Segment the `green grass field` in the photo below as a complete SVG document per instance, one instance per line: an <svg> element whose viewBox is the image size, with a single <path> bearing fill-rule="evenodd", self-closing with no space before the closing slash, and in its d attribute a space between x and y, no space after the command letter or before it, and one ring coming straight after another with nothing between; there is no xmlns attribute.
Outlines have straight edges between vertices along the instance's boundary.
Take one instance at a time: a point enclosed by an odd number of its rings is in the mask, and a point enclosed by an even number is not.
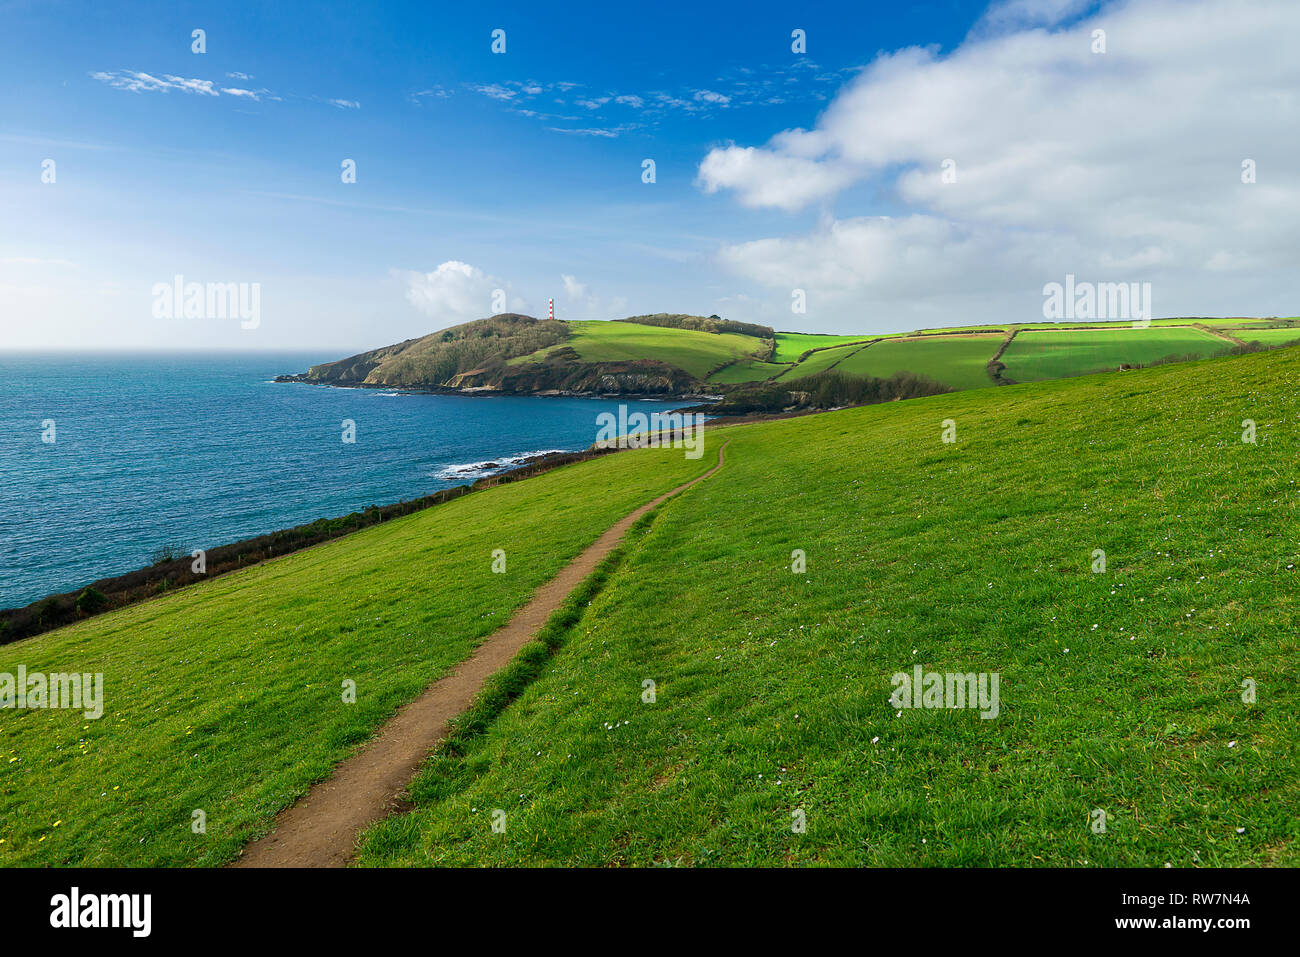
<svg viewBox="0 0 1300 957"><path fill-rule="evenodd" d="M850 344L821 350L814 352L803 361L793 366L779 377L782 380L789 380L811 376L835 367L844 359L862 349L865 345L857 344Z"/></svg>
<svg viewBox="0 0 1300 957"><path fill-rule="evenodd" d="M925 375L959 390L993 385L986 367L1005 332L991 331L989 325L925 329L918 332L859 335L831 335L777 332L773 358L766 360L755 357L764 347L753 337L618 322L571 321L572 337L563 344L509 360L510 366L537 361L564 346L573 348L584 361L659 360L676 366L698 378L724 387L774 380L786 382L833 370L852 375L886 377L902 370ZM1017 381L1034 381L1078 375L1126 364L1143 364L1172 355L1208 356L1228 349L1232 343L1192 326L1193 319L1155 319L1149 328L1135 329L1127 322L1048 322L1015 324L1021 331L1004 356L1008 376ZM1229 335L1246 334L1238 326L1261 325L1266 320L1232 317L1203 320L1206 327L1223 329ZM1270 346L1287 342L1286 333L1268 329L1253 337Z"/></svg>
<svg viewBox="0 0 1300 957"><path fill-rule="evenodd" d="M774 360L778 362L795 362L807 351L854 343L864 342L875 337L868 335L858 336L796 333L777 333Z"/></svg>
<svg viewBox="0 0 1300 957"><path fill-rule="evenodd" d="M581 359L589 361L625 361L639 359L655 359L675 365L701 380L714 369L727 361L756 354L763 349L762 341L753 337L729 333L720 334L632 323L604 321L570 321L571 337L560 346L510 360L512 365L541 359L555 348L570 347L576 350Z"/></svg>
<svg viewBox="0 0 1300 957"><path fill-rule="evenodd" d="M957 389L979 388L994 385L987 372L987 365L1004 337L1001 333L883 340L847 357L834 368L839 372L884 378L902 370L924 375Z"/></svg>
<svg viewBox="0 0 1300 957"><path fill-rule="evenodd" d="M1019 383L1058 378L1117 368L1122 364L1144 364L1172 355L1195 354L1202 357L1219 353L1231 347L1230 343L1203 331L1189 327L1152 327L1117 330L1028 331L1017 335L1002 356L1007 376Z"/></svg>
<svg viewBox="0 0 1300 957"><path fill-rule="evenodd" d="M1237 328L1230 331L1232 335L1246 342L1259 341L1267 346L1281 346L1295 341L1300 340L1300 328L1293 327L1263 329L1249 328Z"/></svg>
<svg viewBox="0 0 1300 957"><path fill-rule="evenodd" d="M561 567L629 511L707 469L711 459L686 460L681 452L645 450L606 457L474 494L317 547L0 649L0 672L103 672L106 713L96 721L67 710L4 711L0 731L0 865L163 865L223 863L401 706L459 661ZM191 833L191 814L198 808L207 814L207 835ZM491 573L492 549L506 551L506 574ZM342 704L342 681L356 681L356 704Z"/></svg>
<svg viewBox="0 0 1300 957"><path fill-rule="evenodd" d="M777 376L794 366L790 363L774 363L751 359L741 359L709 376L708 381L715 383L735 384L766 380Z"/></svg>
<svg viewBox="0 0 1300 957"><path fill-rule="evenodd" d="M416 810L372 827L362 844L365 865L802 865L1247 866L1300 864L1300 750L1294 724L1300 700L1296 596L1296 523L1300 354L1288 351L1110 375L962 393L735 428L725 468L657 520L536 680L484 733L461 742L461 754L432 759L415 786ZM990 721L969 710L895 710L890 676L917 666L940 672L997 672L1001 713ZM1246 417L1258 423L1258 444L1241 441ZM807 551L806 574L790 571L794 549ZM956 443L941 443L941 422L956 422ZM1255 704L1241 700L1247 678L1259 682ZM490 828L495 809L507 813L504 834ZM1108 815L1105 835L1091 830L1098 809ZM1095 549L1106 550L1106 571L1094 574ZM655 703L643 700L645 680L655 681ZM791 827L796 811L807 818L803 834Z"/></svg>
<svg viewBox="0 0 1300 957"><path fill-rule="evenodd" d="M702 460L674 452L625 452L482 492L170 595L0 649L0 670L104 672L105 717L55 710L5 712L0 731L0 865L222 864L401 705L466 655L563 564L626 512L711 466L719 440L732 437L724 470L663 509L522 696L455 751L433 758L414 786L415 811L377 824L363 840L362 864L1295 866L1300 863L1300 681L1296 536L1300 351L1286 351L931 397L714 431ZM1002 704L992 721L967 710L894 710L890 677L918 665L929 671L998 673ZM491 549L506 549L509 574L490 574ZM343 680L357 681L358 704L341 703ZM191 833L193 810L207 813L207 834ZM1109 816L1105 836L1089 830L1097 809ZM806 551L807 573L791 572L793 551ZM493 810L507 812L505 834L490 829ZM1245 680L1258 682L1258 701L1242 702ZM1241 441L1245 419L1257 424L1256 444ZM1094 574L1095 549L1105 550L1106 571ZM950 419L957 441L940 441Z"/></svg>

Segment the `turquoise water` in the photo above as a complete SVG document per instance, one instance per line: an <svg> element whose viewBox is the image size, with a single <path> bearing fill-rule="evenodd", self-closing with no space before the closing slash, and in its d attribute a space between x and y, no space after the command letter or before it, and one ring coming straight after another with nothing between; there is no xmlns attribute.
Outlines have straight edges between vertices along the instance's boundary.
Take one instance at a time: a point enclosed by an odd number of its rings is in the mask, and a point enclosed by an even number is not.
<svg viewBox="0 0 1300 957"><path fill-rule="evenodd" d="M619 408L613 399L437 396L271 382L274 374L302 371L335 355L0 355L0 607L12 607L146 565L155 550L171 545L187 553L371 505L411 499L488 474L528 452L584 449L596 441L598 413ZM665 412L680 402L628 402L636 410ZM356 443L342 442L344 418L356 422ZM54 443L42 442L43 421L54 420Z"/></svg>

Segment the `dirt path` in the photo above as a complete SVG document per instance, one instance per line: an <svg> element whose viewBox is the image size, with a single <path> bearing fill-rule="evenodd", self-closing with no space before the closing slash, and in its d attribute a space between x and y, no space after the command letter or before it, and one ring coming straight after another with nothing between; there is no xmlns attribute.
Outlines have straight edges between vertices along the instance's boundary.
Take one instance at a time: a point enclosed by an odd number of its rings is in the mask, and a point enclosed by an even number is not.
<svg viewBox="0 0 1300 957"><path fill-rule="evenodd" d="M364 827L404 807L406 787L429 753L448 733L450 720L468 708L488 678L511 661L518 651L536 636L546 620L616 546L636 520L659 504L717 472L724 462L725 441L718 449L718 463L702 475L658 497L621 519L539 590L513 618L482 642L464 662L435 682L382 726L360 751L338 764L331 777L314 785L304 797L277 817L274 831L247 846L232 867L326 867L346 865L353 856L358 835Z"/></svg>

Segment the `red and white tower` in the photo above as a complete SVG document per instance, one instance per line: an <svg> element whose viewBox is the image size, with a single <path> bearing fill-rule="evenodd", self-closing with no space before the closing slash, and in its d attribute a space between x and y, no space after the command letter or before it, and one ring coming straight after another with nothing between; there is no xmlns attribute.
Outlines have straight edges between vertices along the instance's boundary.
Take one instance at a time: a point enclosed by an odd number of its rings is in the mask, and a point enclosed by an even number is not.
<svg viewBox="0 0 1300 957"><path fill-rule="evenodd" d="M554 302L553 298L548 300L548 317L550 320L554 320Z"/></svg>

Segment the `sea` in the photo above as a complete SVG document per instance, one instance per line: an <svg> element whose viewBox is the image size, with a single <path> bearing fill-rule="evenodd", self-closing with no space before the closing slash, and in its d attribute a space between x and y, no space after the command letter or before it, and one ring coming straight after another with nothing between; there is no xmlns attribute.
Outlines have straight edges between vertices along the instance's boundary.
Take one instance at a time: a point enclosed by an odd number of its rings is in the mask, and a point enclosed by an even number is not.
<svg viewBox="0 0 1300 957"><path fill-rule="evenodd" d="M0 354L0 608L21 606L50 594L78 590L93 581L146 566L162 548L186 554L314 520L422 496L510 468L541 452L584 450L596 440L600 412L617 412L620 401L646 413L676 409L685 403L591 398L432 395L388 389L354 389L272 381L277 374L305 371L310 365L339 358L320 354ZM354 441L343 441L350 422Z"/></svg>

